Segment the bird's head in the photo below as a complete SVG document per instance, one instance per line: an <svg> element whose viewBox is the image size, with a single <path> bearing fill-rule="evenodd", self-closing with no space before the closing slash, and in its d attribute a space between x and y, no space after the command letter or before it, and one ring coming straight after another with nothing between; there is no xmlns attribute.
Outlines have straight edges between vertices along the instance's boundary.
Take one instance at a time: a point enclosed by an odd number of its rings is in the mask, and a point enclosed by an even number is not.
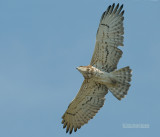
<svg viewBox="0 0 160 137"><path fill-rule="evenodd" d="M88 79L92 77L94 73L94 68L93 67L89 65L90 66L80 66L76 68L84 77L84 78Z"/></svg>

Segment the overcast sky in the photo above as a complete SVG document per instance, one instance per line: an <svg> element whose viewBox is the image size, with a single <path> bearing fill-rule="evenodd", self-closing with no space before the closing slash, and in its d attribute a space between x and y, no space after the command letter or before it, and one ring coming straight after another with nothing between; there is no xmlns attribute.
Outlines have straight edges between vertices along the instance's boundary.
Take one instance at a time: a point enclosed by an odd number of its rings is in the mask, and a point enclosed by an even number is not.
<svg viewBox="0 0 160 137"><path fill-rule="evenodd" d="M122 0L29 0L25 1L19 0L1 0L0 3L0 137L60 137L69 136L65 132L61 123L61 117L74 97L77 93L83 80L82 76L75 68L82 65L88 65L93 53L96 35L97 30L100 18L103 12L107 8L109 4L116 3L124 4L125 14L124 26L125 30L124 40L123 55L118 65L118 69L129 65L133 70L132 84L127 96L122 101L118 101L111 93L107 93L105 104L96 116L86 125L71 136L80 137L145 137L158 136L159 132L160 114L160 87L159 89L160 81L160 53L160 0L130 0L126 1ZM149 128L123 128L123 124L149 125Z"/></svg>

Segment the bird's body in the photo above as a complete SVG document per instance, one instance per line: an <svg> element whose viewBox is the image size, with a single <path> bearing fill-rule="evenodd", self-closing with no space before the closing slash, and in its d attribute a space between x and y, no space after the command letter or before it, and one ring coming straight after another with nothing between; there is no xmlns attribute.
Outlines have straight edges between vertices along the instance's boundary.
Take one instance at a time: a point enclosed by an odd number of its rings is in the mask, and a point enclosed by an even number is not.
<svg viewBox="0 0 160 137"><path fill-rule="evenodd" d="M109 86L114 86L116 84L116 80L113 80L115 79L113 74L112 76L112 73L108 73L104 71L102 71L90 65L86 66L81 66L77 68L82 74L83 75L85 79L89 79L94 81L95 82L108 86L111 85Z"/></svg>
<svg viewBox="0 0 160 137"><path fill-rule="evenodd" d="M129 83L131 80L131 69L128 67L123 68L119 70L114 71L109 73L102 70L100 70L97 68L90 65L86 66L81 66L77 68L82 74L84 78L84 79L92 81L96 83L104 85L114 94L117 99L121 100L121 98L123 98L128 89L130 85ZM121 86L123 86L123 87L122 91L117 91L122 94L120 95L122 96L116 95L116 92L112 90L114 89L115 90L119 90L120 85Z"/></svg>
<svg viewBox="0 0 160 137"><path fill-rule="evenodd" d="M105 96L108 92L108 89L119 101L127 95L128 90L130 86L131 76L131 70L128 66L117 70L117 65L121 57L123 52L117 46L123 46L123 39L124 29L123 24L124 16L123 18L124 10L122 12L123 4L119 8L119 3L115 8L115 4L111 5L113 6L109 6L102 16L100 22L96 37L96 42L94 52L90 64L87 66L81 66L77 68L82 74L84 78L82 85L78 93L68 107L68 108L62 117L62 124L64 129L66 126L66 131L72 133L73 128L75 132L79 129L91 119L95 116L98 111L104 104Z"/></svg>

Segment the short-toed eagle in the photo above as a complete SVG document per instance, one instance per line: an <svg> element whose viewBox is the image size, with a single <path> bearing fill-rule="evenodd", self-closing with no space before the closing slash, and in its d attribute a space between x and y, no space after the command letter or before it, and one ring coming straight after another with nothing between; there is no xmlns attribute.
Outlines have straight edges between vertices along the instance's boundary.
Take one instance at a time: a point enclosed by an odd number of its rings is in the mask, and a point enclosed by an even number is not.
<svg viewBox="0 0 160 137"><path fill-rule="evenodd" d="M67 127L66 128L66 132L72 133L73 128L75 132L79 129L91 119L95 116L98 111L104 104L105 96L108 92L108 90L119 100L125 97L130 86L131 76L131 70L128 66L121 69L117 70L117 65L122 55L122 51L117 46L123 46L123 37L124 31L123 22L124 18L123 13L124 15L123 4L119 8L119 4L114 4L109 6L102 16L100 22L96 37L96 41L95 48L90 64L87 66L81 66L76 68L82 73L83 77L84 75L84 80L82 85L78 93L74 99L70 104L68 108L62 117L62 124L64 124L63 128Z"/></svg>

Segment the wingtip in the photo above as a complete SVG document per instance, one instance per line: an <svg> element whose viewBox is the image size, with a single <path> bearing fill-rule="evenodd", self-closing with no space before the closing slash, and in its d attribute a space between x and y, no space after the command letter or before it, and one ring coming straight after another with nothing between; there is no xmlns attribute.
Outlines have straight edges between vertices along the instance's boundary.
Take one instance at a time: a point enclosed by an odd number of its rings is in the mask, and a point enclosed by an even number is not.
<svg viewBox="0 0 160 137"><path fill-rule="evenodd" d="M105 14L109 14L108 13L110 10L111 6L110 4L105 12Z"/></svg>
<svg viewBox="0 0 160 137"><path fill-rule="evenodd" d="M64 118L61 123L63 124L65 122Z"/></svg>
<svg viewBox="0 0 160 137"><path fill-rule="evenodd" d="M120 8L122 9L124 5L122 4Z"/></svg>
<svg viewBox="0 0 160 137"><path fill-rule="evenodd" d="M69 134L72 134L72 131L70 131Z"/></svg>
<svg viewBox="0 0 160 137"><path fill-rule="evenodd" d="M64 119L65 115L65 114L60 118Z"/></svg>
<svg viewBox="0 0 160 137"><path fill-rule="evenodd" d="M69 127L67 125L66 132L67 134L69 130Z"/></svg>
<svg viewBox="0 0 160 137"><path fill-rule="evenodd" d="M63 128L66 128L67 123L64 123Z"/></svg>
<svg viewBox="0 0 160 137"><path fill-rule="evenodd" d="M119 2L117 5L117 10L119 6Z"/></svg>
<svg viewBox="0 0 160 137"><path fill-rule="evenodd" d="M124 9L121 13L121 15L124 15L125 11Z"/></svg>
<svg viewBox="0 0 160 137"><path fill-rule="evenodd" d="M114 2L111 8L111 12L112 12L115 6L115 4Z"/></svg>
<svg viewBox="0 0 160 137"><path fill-rule="evenodd" d="M74 128L74 132L78 131L77 130L77 128Z"/></svg>

